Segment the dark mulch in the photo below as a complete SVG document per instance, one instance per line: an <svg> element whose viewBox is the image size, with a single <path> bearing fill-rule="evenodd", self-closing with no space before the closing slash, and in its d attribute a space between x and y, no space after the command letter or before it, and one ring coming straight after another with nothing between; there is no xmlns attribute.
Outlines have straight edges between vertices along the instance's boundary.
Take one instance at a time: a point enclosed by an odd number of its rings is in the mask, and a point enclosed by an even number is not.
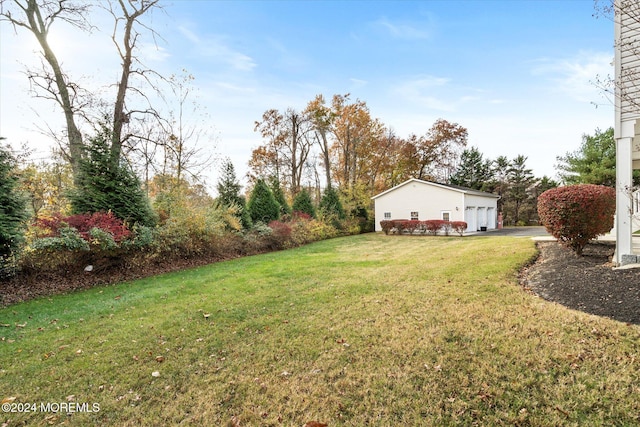
<svg viewBox="0 0 640 427"><path fill-rule="evenodd" d="M640 324L640 269L620 269L614 270L611 261L615 247L612 243L598 242L590 243L584 250L582 257L577 256L573 251L555 242L538 242L540 254L536 262L521 272L521 284L527 289L547 300L559 303L569 308L633 324Z"/></svg>

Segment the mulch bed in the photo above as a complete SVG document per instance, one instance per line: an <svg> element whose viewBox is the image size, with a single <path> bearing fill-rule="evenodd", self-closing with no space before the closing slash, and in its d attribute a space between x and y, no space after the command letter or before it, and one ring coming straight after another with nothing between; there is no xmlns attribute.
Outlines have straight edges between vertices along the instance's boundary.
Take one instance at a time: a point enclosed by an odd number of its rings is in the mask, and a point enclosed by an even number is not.
<svg viewBox="0 0 640 427"><path fill-rule="evenodd" d="M556 302L570 308L632 324L640 324L640 269L621 269L613 270L611 261L615 248L612 243L594 242L587 245L581 257L556 242L538 242L540 254L536 262L523 270L520 276L521 283L524 288L547 300Z"/></svg>

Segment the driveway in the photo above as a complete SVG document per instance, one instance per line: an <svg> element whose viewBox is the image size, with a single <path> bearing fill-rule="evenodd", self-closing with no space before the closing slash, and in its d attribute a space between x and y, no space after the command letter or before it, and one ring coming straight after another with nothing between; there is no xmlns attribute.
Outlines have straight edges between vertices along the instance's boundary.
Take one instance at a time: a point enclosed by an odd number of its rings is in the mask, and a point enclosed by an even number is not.
<svg viewBox="0 0 640 427"><path fill-rule="evenodd" d="M481 232L473 233L473 235L501 236L524 237L543 237L550 236L544 227L540 226L526 226L521 227L506 227L502 229L489 230L485 232Z"/></svg>

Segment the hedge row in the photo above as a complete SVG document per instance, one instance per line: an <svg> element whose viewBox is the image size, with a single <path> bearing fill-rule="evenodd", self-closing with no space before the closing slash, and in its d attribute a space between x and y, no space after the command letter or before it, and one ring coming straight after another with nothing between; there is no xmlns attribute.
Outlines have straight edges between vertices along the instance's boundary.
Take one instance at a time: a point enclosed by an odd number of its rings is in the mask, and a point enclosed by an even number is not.
<svg viewBox="0 0 640 427"><path fill-rule="evenodd" d="M467 227L467 223L463 221L428 220L423 221L415 220L395 219L397 220L384 220L380 222L381 228L385 234L404 234L402 233L412 234L416 233L421 234L426 234L437 235L441 230L444 235L449 235L452 230L462 236Z"/></svg>

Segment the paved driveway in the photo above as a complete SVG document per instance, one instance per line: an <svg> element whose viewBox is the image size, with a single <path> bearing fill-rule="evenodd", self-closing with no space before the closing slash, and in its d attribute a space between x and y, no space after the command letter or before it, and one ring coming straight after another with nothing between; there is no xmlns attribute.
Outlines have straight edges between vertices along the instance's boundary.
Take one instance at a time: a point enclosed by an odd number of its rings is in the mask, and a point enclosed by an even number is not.
<svg viewBox="0 0 640 427"><path fill-rule="evenodd" d="M545 228L541 226L528 226L526 227L506 227L502 229L489 230L486 232L481 232L473 233L473 235L502 236L525 237L535 237L550 236L547 232Z"/></svg>

